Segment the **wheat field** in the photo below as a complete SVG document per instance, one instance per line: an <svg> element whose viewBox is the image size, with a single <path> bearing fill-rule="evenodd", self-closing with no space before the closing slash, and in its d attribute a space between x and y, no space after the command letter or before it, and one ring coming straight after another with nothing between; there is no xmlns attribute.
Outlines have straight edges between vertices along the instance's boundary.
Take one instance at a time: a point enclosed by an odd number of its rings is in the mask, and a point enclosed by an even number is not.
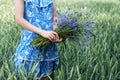
<svg viewBox="0 0 120 80"><path fill-rule="evenodd" d="M83 4L86 6L87 10L92 10L91 18L95 23L97 27L97 29L94 33L98 36L97 37L93 43L89 46L80 46L76 47L76 44L70 44L67 42L66 47L62 48L64 47L62 45L58 45L59 49L60 64L60 68L56 71L54 72L55 78L54 76L54 80L120 80L120 0L57 0L57 8L62 11L69 6L71 6L78 10L82 10L80 8ZM14 72L14 67L13 60L16 49L19 43L20 38L23 30L24 29L20 27L15 23L14 8L14 0L0 0L0 80L17 80L17 79ZM25 73L23 71L20 76L20 80L27 80ZM102 38L98 38L101 36L98 34L102 34Z"/></svg>

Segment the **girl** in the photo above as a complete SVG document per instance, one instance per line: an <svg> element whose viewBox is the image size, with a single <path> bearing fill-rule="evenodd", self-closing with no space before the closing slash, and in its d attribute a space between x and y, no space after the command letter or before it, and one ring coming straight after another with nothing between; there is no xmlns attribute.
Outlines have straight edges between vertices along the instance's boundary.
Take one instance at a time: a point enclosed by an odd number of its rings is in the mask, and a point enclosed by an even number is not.
<svg viewBox="0 0 120 80"><path fill-rule="evenodd" d="M29 76L27 77L32 79L34 76L37 80L38 79L42 76L42 80L49 80L48 75L49 75L54 71L52 70L58 69L59 64L58 51L57 47L55 43L58 43L62 41L62 38L59 37L57 33L53 31L53 21L56 16L56 12L55 5L54 7L55 1L53 0L15 0L15 15L16 23L22 27L24 28L23 34L21 38L20 43L16 51L14 61L15 68L15 72L17 75L19 71L22 71L22 67L24 66L24 68L28 75ZM40 47L36 48L32 45L30 44L33 39L39 36L40 36L48 39L53 42L51 43L45 47ZM30 74L30 72L33 68L33 67L35 68L34 73L34 75ZM38 56L39 55L41 56Z"/></svg>

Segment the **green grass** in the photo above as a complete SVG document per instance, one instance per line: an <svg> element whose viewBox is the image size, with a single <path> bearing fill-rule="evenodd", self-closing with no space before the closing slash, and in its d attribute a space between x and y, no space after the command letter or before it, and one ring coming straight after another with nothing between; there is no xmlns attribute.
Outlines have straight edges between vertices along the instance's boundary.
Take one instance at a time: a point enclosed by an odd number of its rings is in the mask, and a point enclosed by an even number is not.
<svg viewBox="0 0 120 80"><path fill-rule="evenodd" d="M55 71L55 80L120 80L120 31L120 5L120 1L118 0L82 0L57 0L58 9L63 10L68 6L72 6L76 9L80 8L82 4L85 4L90 11L91 8L92 12L91 18L95 21L95 23L97 26L97 31L94 32L97 36L94 43L91 44L91 46L87 47L80 46L76 47L76 45L72 43L70 44L66 44L66 49L61 45L59 45L59 53L61 65L58 71ZM12 1L0 0L0 80L16 80L16 78L13 71L14 71L13 58L17 45L18 47L20 37L23 29L15 24L14 15L14 1ZM102 39L98 38L100 33L104 34ZM26 79L26 78L22 72L21 78L22 80Z"/></svg>

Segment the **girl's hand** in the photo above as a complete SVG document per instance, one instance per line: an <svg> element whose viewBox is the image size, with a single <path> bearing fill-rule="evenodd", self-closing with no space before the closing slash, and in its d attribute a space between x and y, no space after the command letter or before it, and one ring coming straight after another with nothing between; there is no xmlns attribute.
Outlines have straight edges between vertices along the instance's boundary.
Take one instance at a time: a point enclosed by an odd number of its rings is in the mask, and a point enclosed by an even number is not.
<svg viewBox="0 0 120 80"><path fill-rule="evenodd" d="M58 43L62 42L62 38L59 37L55 39L52 41Z"/></svg>
<svg viewBox="0 0 120 80"><path fill-rule="evenodd" d="M44 29L41 35L43 37L48 39L53 42L57 42L58 43L62 41L62 38L59 38L58 34L56 32L52 31L44 31Z"/></svg>

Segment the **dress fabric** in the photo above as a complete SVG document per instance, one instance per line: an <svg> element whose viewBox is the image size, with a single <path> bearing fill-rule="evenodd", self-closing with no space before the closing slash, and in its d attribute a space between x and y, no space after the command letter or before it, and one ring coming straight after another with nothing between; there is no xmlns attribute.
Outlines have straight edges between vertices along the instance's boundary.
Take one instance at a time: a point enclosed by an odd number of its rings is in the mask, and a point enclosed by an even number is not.
<svg viewBox="0 0 120 80"><path fill-rule="evenodd" d="M37 34L28 30L24 29L23 33L20 40L20 44L18 46L16 50L14 61L14 66L16 75L18 72L18 70L22 70L22 67L24 63L24 67L28 75L33 67L33 66L37 66L36 67L34 71L34 76L32 77L40 78L42 76L47 76L53 72L53 70L58 69L59 65L58 49L56 44L54 43L50 43L48 46L44 47L40 47L36 48L32 45L30 44L36 37L41 36ZM53 4L53 0L24 0L24 18L33 25L44 30L48 31L52 31L53 29L52 25L53 19L52 20Z"/></svg>

